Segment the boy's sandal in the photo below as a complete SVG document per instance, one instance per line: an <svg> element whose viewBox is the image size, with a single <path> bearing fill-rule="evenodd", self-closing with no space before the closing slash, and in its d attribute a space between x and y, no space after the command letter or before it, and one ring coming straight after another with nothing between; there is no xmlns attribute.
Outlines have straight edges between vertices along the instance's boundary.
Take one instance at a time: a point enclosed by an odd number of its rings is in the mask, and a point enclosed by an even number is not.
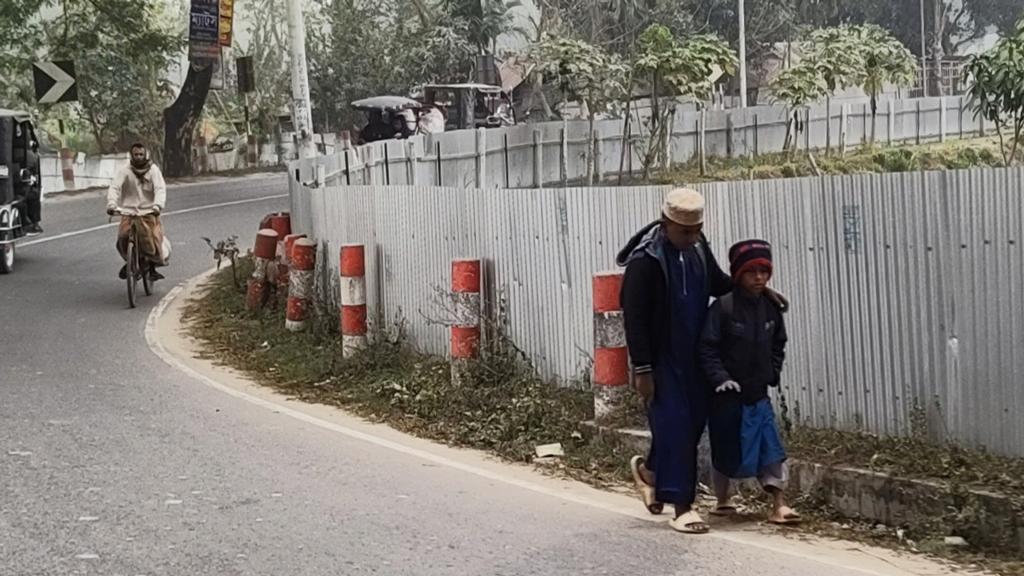
<svg viewBox="0 0 1024 576"><path fill-rule="evenodd" d="M640 467L644 465L645 459L639 455L633 457L630 462L630 467L637 489L648 512L654 515L660 515L663 511L663 503L657 502L655 488L645 481L640 471Z"/></svg>
<svg viewBox="0 0 1024 576"><path fill-rule="evenodd" d="M768 520L769 523L777 525L788 525L799 524L802 520L801 515L796 512L791 508L787 506L784 506L777 510L776 510Z"/></svg>
<svg viewBox="0 0 1024 576"><path fill-rule="evenodd" d="M677 517L670 522L670 526L676 531L687 534L705 534L709 531L710 527L696 511L691 510Z"/></svg>
<svg viewBox="0 0 1024 576"><path fill-rule="evenodd" d="M723 517L730 517L738 514L738 508L731 504L717 505L710 513L712 516Z"/></svg>

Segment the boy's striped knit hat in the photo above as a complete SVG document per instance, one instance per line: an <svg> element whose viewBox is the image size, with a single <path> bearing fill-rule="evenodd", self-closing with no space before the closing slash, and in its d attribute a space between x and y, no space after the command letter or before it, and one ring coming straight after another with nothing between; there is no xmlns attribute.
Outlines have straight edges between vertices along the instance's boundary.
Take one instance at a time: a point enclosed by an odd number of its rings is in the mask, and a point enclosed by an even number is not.
<svg viewBox="0 0 1024 576"><path fill-rule="evenodd" d="M763 240L747 240L735 244L729 251L730 268L733 279L737 279L745 272L754 266L765 266L771 274L773 269L771 245Z"/></svg>

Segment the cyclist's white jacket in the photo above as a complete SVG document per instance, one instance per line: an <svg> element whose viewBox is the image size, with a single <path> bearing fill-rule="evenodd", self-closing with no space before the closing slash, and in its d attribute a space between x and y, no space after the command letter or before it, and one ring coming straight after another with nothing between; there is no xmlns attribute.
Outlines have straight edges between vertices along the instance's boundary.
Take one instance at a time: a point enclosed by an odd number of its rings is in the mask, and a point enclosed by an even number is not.
<svg viewBox="0 0 1024 576"><path fill-rule="evenodd" d="M143 177L138 177L133 171L129 162L122 165L115 175L108 190L107 197L107 208L118 208L129 213L144 214L152 212L155 207L157 211L162 211L166 203L166 183L158 166L154 162Z"/></svg>

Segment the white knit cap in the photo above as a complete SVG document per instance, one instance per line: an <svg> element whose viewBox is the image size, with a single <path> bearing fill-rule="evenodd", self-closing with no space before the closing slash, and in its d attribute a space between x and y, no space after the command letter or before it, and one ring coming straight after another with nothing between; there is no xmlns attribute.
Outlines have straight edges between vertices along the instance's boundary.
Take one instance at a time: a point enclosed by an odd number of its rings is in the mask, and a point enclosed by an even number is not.
<svg viewBox="0 0 1024 576"><path fill-rule="evenodd" d="M675 188L666 195L662 210L665 217L671 221L684 226L697 226L703 224L704 220L705 201L703 196L697 191L686 188Z"/></svg>

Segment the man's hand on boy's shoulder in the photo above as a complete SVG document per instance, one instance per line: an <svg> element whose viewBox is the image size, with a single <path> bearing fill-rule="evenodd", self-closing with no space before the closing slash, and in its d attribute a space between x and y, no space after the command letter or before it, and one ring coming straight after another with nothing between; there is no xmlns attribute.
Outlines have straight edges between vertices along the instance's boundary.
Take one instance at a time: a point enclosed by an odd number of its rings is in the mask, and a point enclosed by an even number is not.
<svg viewBox="0 0 1024 576"><path fill-rule="evenodd" d="M765 295L778 309L782 313L788 312L790 307L790 302L783 294L769 287L765 289Z"/></svg>

